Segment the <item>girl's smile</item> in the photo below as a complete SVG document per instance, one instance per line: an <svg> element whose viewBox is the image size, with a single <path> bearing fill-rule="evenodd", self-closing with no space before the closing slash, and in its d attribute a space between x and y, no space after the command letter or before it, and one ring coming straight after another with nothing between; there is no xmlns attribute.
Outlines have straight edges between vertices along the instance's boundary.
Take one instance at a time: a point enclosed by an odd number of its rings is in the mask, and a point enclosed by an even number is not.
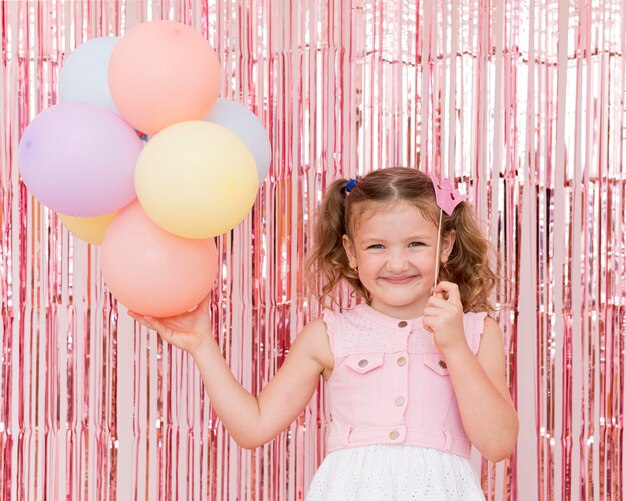
<svg viewBox="0 0 626 501"><path fill-rule="evenodd" d="M418 276L416 275L408 275L410 276L392 277L381 277L381 279L393 284L405 284L410 282Z"/></svg>

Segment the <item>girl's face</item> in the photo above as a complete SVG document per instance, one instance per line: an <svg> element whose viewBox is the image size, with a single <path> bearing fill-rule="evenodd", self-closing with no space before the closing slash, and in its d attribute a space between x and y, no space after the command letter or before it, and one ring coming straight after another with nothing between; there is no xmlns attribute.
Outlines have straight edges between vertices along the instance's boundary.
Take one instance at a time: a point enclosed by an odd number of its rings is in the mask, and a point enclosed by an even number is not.
<svg viewBox="0 0 626 501"><path fill-rule="evenodd" d="M436 225L424 217L418 208L404 201L400 201L389 206L383 206L379 209L359 217L352 240L344 235L343 242L351 268L358 268L358 275L361 282L371 295L371 306L382 313L396 318L409 319L422 315L435 281L436 253L438 230ZM452 249L455 237L454 232L450 232L441 242L440 262L445 263Z"/></svg>

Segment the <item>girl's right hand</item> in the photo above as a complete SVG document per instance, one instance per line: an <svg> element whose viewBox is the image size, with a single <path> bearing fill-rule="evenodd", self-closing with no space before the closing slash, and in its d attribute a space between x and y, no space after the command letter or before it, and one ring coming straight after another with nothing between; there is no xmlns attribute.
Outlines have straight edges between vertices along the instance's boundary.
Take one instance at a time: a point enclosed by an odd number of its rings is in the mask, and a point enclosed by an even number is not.
<svg viewBox="0 0 626 501"><path fill-rule="evenodd" d="M193 354L204 342L213 340L210 321L210 295L207 295L195 308L187 312L174 316L162 318L156 318L151 316L138 314L132 311L128 312L129 316L148 328L156 331L164 341Z"/></svg>

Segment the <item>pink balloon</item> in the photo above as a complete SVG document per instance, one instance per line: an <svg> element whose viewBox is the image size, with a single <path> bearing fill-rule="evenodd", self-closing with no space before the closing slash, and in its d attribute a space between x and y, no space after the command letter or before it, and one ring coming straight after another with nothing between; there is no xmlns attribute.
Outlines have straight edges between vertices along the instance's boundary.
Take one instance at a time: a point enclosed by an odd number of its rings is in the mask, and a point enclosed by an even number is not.
<svg viewBox="0 0 626 501"><path fill-rule="evenodd" d="M138 313L159 317L165 317L185 312L199 303L210 291L217 273L217 250L213 239L186 239L167 232L151 221L144 212L139 203L135 201L117 215L106 230L102 244L102 272L105 283L112 294L129 309Z"/></svg>
<svg viewBox="0 0 626 501"><path fill-rule="evenodd" d="M217 97L219 88L219 61L213 48L202 35L186 25L171 21L153 21L140 24L128 31L119 41L112 52L109 64L109 88L116 106L122 117L140 131L151 135L168 126L183 121L201 119L209 110Z"/></svg>
<svg viewBox="0 0 626 501"><path fill-rule="evenodd" d="M41 112L28 126L21 138L18 153L18 163L22 179L31 193L46 206L62 214L81 217L100 216L120 209L136 198L134 183L135 164L142 149L143 144L134 131L120 116L106 109L92 104L79 102L62 102Z"/></svg>

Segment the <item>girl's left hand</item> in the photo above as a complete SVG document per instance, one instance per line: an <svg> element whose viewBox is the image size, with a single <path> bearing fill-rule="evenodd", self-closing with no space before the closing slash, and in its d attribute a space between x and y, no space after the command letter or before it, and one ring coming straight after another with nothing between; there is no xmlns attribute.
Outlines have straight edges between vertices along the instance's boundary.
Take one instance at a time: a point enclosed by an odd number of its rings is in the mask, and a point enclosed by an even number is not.
<svg viewBox="0 0 626 501"><path fill-rule="evenodd" d="M437 285L424 310L423 319L423 324L425 328L433 334L433 341L437 349L443 353L458 346L462 346L467 344L464 333L463 320L463 308L457 284L445 281L441 281Z"/></svg>

